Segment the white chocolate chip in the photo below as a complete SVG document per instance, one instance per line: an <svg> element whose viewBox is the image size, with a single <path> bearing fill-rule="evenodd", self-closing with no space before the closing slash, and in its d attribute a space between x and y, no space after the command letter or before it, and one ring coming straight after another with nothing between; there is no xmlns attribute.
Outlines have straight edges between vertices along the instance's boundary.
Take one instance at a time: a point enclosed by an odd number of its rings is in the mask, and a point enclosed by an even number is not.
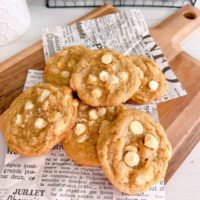
<svg viewBox="0 0 200 200"><path fill-rule="evenodd" d="M61 73L61 77L65 78L69 78L70 76L70 72L66 71L62 71Z"/></svg>
<svg viewBox="0 0 200 200"><path fill-rule="evenodd" d="M65 130L66 129L66 125L64 119L58 119L55 124L55 135L58 135L62 134Z"/></svg>
<svg viewBox="0 0 200 200"><path fill-rule="evenodd" d="M143 133L144 131L143 125L138 121L134 120L136 121L132 121L130 125L130 129L134 135L135 134L138 135Z"/></svg>
<svg viewBox="0 0 200 200"><path fill-rule="evenodd" d="M74 129L75 134L78 136L85 132L86 128L86 125L81 123L77 123Z"/></svg>
<svg viewBox="0 0 200 200"><path fill-rule="evenodd" d="M76 139L77 143L83 143L89 139L89 136L87 134L83 134L81 135Z"/></svg>
<svg viewBox="0 0 200 200"><path fill-rule="evenodd" d="M88 107L88 105L82 104L81 103L79 107L81 111L82 110L86 110Z"/></svg>
<svg viewBox="0 0 200 200"><path fill-rule="evenodd" d="M134 151L129 151L125 154L124 158L124 162L130 167L132 167L137 166L140 160L138 153Z"/></svg>
<svg viewBox="0 0 200 200"><path fill-rule="evenodd" d="M128 81L128 73L126 72L120 72L119 75L120 80L125 83Z"/></svg>
<svg viewBox="0 0 200 200"><path fill-rule="evenodd" d="M125 151L132 151L137 152L137 147L133 146L134 145L129 145L125 147Z"/></svg>
<svg viewBox="0 0 200 200"><path fill-rule="evenodd" d="M148 85L149 85L149 87L152 91L156 91L158 89L159 85L159 83L157 81L151 80Z"/></svg>
<svg viewBox="0 0 200 200"><path fill-rule="evenodd" d="M46 127L47 126L47 122L42 118L37 118L34 123L34 127L38 129L42 129Z"/></svg>
<svg viewBox="0 0 200 200"><path fill-rule="evenodd" d="M44 101L51 93L52 92L46 89L44 89L38 99L39 102L44 102Z"/></svg>
<svg viewBox="0 0 200 200"><path fill-rule="evenodd" d="M48 99L47 101L44 102L42 106L42 110L45 111L47 111L49 103Z"/></svg>
<svg viewBox="0 0 200 200"><path fill-rule="evenodd" d="M105 71L101 71L101 73L99 75L100 80L104 81L108 81L110 77L109 73Z"/></svg>
<svg viewBox="0 0 200 200"><path fill-rule="evenodd" d="M89 74L87 81L88 84L92 84L96 83L98 79L97 78L95 75Z"/></svg>
<svg viewBox="0 0 200 200"><path fill-rule="evenodd" d="M148 147L153 149L157 149L158 147L158 142L156 138L154 136L150 134L146 134L144 140L144 145Z"/></svg>
<svg viewBox="0 0 200 200"><path fill-rule="evenodd" d="M31 101L27 101L24 106L24 110L28 110L32 109L34 105L33 105Z"/></svg>
<svg viewBox="0 0 200 200"><path fill-rule="evenodd" d="M102 63L105 64L110 64L112 61L112 54L104 54L101 59Z"/></svg>
<svg viewBox="0 0 200 200"><path fill-rule="evenodd" d="M97 110L95 109L91 109L89 112L89 118L90 120L94 120L98 119L98 117Z"/></svg>
<svg viewBox="0 0 200 200"><path fill-rule="evenodd" d="M98 116L101 117L102 117L106 114L107 110L105 107L99 107L98 110Z"/></svg>
<svg viewBox="0 0 200 200"><path fill-rule="evenodd" d="M92 96L95 98L100 98L102 95L102 90L99 88L95 88L97 89L92 90Z"/></svg>
<svg viewBox="0 0 200 200"><path fill-rule="evenodd" d="M108 80L108 83L113 84L119 84L119 78L113 74L111 75L110 76Z"/></svg>
<svg viewBox="0 0 200 200"><path fill-rule="evenodd" d="M17 114L15 124L19 126L22 124L22 115L21 114Z"/></svg>

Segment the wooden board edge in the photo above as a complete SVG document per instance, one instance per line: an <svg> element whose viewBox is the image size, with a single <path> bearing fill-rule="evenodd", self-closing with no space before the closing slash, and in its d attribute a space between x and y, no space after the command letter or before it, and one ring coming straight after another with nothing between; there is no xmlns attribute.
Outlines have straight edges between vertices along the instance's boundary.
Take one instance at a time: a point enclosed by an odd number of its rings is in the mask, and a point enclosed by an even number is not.
<svg viewBox="0 0 200 200"><path fill-rule="evenodd" d="M6 60L1 63L0 68L0 73L2 73L7 70L12 66L17 63L21 60L25 58L43 48L42 45L42 41L39 41L25 49L13 56Z"/></svg>
<svg viewBox="0 0 200 200"><path fill-rule="evenodd" d="M167 184L170 179L181 165L183 162L187 157L193 149L198 143L200 140L200 122L190 133L187 138L182 144L173 155L172 159L170 161L167 171L165 179L165 184Z"/></svg>
<svg viewBox="0 0 200 200"><path fill-rule="evenodd" d="M183 110L171 125L166 130L166 132L170 141L172 141L172 137L173 138L173 142L171 142L173 147L173 155L170 161L165 180L166 184L172 176L181 165L185 159L200 140L200 103L199 105L200 99L200 90L188 106ZM188 116L187 120L184 116ZM180 123L180 122L185 122L181 124ZM190 111L193 110L193 112ZM174 142L175 144L172 143Z"/></svg>

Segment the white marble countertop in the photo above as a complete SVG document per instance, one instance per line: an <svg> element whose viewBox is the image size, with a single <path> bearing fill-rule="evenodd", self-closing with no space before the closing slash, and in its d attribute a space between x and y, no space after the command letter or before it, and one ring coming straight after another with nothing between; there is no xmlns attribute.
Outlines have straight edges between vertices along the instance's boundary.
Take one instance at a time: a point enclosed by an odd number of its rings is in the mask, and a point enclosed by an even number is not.
<svg viewBox="0 0 200 200"><path fill-rule="evenodd" d="M31 15L31 25L25 35L24 35L16 41L6 46L0 47L0 62L3 61L39 40L41 39L41 29L48 26L64 25L89 12L93 8L80 8L72 9L74 8L60 9L47 9L44 4L44 0L28 0L29 7ZM174 175L166 185L166 200L199 200L200 198L199 192L200 184L197 180L200 180L200 142L194 149ZM171 14L176 11L176 9L168 8L140 8L149 26L150 27L154 26ZM196 45L200 43L200 29L191 35L191 36L181 47L188 53L200 60L200 45ZM5 148L4 144L0 144L0 149L2 153ZM0 161L4 158L0 155ZM122 9L128 9L126 8L119 8Z"/></svg>

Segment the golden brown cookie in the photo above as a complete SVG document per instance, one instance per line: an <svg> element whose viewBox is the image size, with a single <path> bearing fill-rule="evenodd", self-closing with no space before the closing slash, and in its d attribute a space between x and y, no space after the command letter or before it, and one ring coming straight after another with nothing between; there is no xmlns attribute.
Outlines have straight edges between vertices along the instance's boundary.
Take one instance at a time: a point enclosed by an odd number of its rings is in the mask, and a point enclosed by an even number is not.
<svg viewBox="0 0 200 200"><path fill-rule="evenodd" d="M165 132L162 126L158 122L154 121L150 115L144 112L136 110L126 110L121 113L118 116L112 123L103 123L100 130L100 134L98 139L97 150L98 156L105 175L116 188L122 192L129 194L134 194L143 192L153 185L160 181L165 175L168 164L172 151L171 146L168 140Z"/></svg>
<svg viewBox="0 0 200 200"><path fill-rule="evenodd" d="M83 56L88 53L89 50L85 47L81 46L70 46L72 47L67 47L53 56L49 58L49 59L46 66L45 65L44 76L44 80L47 82L57 85L64 85L68 86L70 85L69 81L70 81L71 74L75 66L82 56Z"/></svg>
<svg viewBox="0 0 200 200"><path fill-rule="evenodd" d="M62 143L63 148L69 157L71 159L78 164L86 166L100 166L96 150L96 146L99 133L99 128L103 120L112 121L123 109L124 111L124 106L120 105L116 107L101 107L95 108L81 103L80 105L79 103L78 114L75 125L74 127L68 136Z"/></svg>
<svg viewBox="0 0 200 200"><path fill-rule="evenodd" d="M59 88L53 86L49 84L38 84L28 89L16 98L12 103L8 111L4 120L5 124L4 129L4 133L6 140L8 146L10 150L16 153L26 156L37 156L48 152L58 143L66 136L68 130L74 125L77 113L78 101L73 99L72 94L70 88L64 86Z"/></svg>
<svg viewBox="0 0 200 200"><path fill-rule="evenodd" d="M143 74L141 70L134 65L129 59L121 54L110 49L98 49L100 50L91 51L89 55L83 57L77 65L72 75L71 79L73 86L77 92L79 97L83 102L92 106L116 106L123 102L127 101L139 88Z"/></svg>
<svg viewBox="0 0 200 200"><path fill-rule="evenodd" d="M142 56L131 56L129 57L134 64L142 70L144 74L144 79L143 77L141 85L139 89L130 99L133 102L139 104L145 104L149 103L154 100L156 100L165 95L167 90L167 83L165 78L162 72L154 61L151 60Z"/></svg>

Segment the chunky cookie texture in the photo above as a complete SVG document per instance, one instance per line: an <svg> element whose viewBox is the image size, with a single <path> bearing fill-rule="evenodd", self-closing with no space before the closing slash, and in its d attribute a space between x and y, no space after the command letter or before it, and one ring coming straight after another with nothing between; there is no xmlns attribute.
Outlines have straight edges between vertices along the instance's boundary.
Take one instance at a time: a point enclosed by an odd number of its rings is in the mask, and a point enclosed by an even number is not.
<svg viewBox="0 0 200 200"><path fill-rule="evenodd" d="M96 147L97 141L99 134L99 129L101 125L102 121L107 121L111 122L112 121L116 118L119 113L125 109L123 105L120 105L116 107L100 107L96 108L82 103L80 103L78 109L78 114L75 125L66 139L62 141L62 145L64 150L71 159L78 164L86 166L100 166L99 160L97 154Z"/></svg>
<svg viewBox="0 0 200 200"><path fill-rule="evenodd" d="M80 46L72 46L64 49L49 59L44 72L44 80L50 83L38 84L30 88L17 97L13 102L5 115L3 131L8 146L11 151L26 156L38 156L49 152L54 146L60 142L64 150L71 160L78 164L85 166L101 166L106 176L115 187L120 191L129 194L134 194L143 192L163 178L165 174L172 152L171 146L163 129L159 123L154 121L150 115L142 111L126 109L122 102L130 101L139 104L145 104L157 99L164 95L166 91L166 81L162 73L155 63L147 58L140 56L133 56L127 57L110 49L101 49L92 51ZM80 99L81 103L72 97L72 90L76 91Z"/></svg>
<svg viewBox="0 0 200 200"><path fill-rule="evenodd" d="M49 84L37 84L24 92L15 99L8 110L5 119L4 133L9 149L14 152L26 156L36 156L47 153L49 151L67 135L67 131L72 128L75 122L76 117L77 113L78 101L73 99L71 89L67 87L62 87L58 88L53 86Z"/></svg>
<svg viewBox="0 0 200 200"><path fill-rule="evenodd" d="M134 194L143 192L153 185L160 181L165 175L168 164L172 153L172 149L164 130L160 124L154 121L150 115L141 111L135 110L126 110L121 113L118 116L113 122L103 122L98 140L97 149L98 157L106 177L107 177L116 188L122 192L129 194Z"/></svg>
<svg viewBox="0 0 200 200"><path fill-rule="evenodd" d="M139 90L129 99L133 102L139 104L145 104L149 103L154 100L156 100L165 95L167 90L167 83L165 78L162 72L156 64L155 62L149 59L142 56L130 56L129 58L135 65L141 69L144 75L143 79L141 80L141 84Z"/></svg>
<svg viewBox="0 0 200 200"><path fill-rule="evenodd" d="M71 78L71 82L74 88L77 92L79 97L83 102L92 106L116 106L123 102L125 102L138 90L141 83L141 79L143 78L143 74L141 70L137 67L126 57L119 53L109 49L98 49L100 50L91 51L89 55L83 57L77 65Z"/></svg>
<svg viewBox="0 0 200 200"><path fill-rule="evenodd" d="M49 59L46 66L45 65L44 77L45 81L56 85L63 85L70 86L70 78L72 73L75 66L82 56L83 56L89 52L90 51L86 48L82 46L70 46L72 47L67 47L53 56L49 58Z"/></svg>

